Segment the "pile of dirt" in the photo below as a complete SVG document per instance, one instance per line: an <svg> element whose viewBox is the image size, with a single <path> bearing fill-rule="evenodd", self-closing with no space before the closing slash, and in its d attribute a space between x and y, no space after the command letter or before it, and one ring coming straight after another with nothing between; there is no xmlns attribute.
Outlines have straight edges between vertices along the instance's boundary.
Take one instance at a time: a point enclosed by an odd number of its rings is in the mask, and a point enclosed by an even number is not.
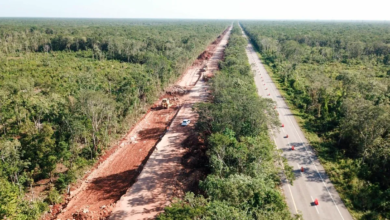
<svg viewBox="0 0 390 220"><path fill-rule="evenodd" d="M49 212L43 216L42 216L41 220L49 220L55 218L63 209L62 205L60 204L56 204L54 205L50 205L49 208Z"/></svg>
<svg viewBox="0 0 390 220"><path fill-rule="evenodd" d="M165 90L166 92L166 94L173 95L186 95L184 94L188 93L188 88L182 86L176 85L174 85Z"/></svg>
<svg viewBox="0 0 390 220"><path fill-rule="evenodd" d="M198 56L196 60L193 64L193 66L201 66L208 60L212 57L214 52L216 48L223 38L228 31L230 29L228 28L226 29L225 29L223 33L217 37L217 39L212 42L203 53Z"/></svg>
<svg viewBox="0 0 390 220"><path fill-rule="evenodd" d="M216 40L212 42L211 46L212 46L216 47L220 42L223 38L223 36L228 32L228 28L227 30L226 28L222 34L218 36Z"/></svg>
<svg viewBox="0 0 390 220"><path fill-rule="evenodd" d="M196 60L193 64L193 66L201 66L208 60L212 57L213 53L210 51L214 51L214 50L217 45L216 45L213 44L209 45L207 49L201 54L198 56Z"/></svg>
<svg viewBox="0 0 390 220"><path fill-rule="evenodd" d="M91 211L88 208L88 207L75 212L72 215L73 220L90 220L94 219L103 220L107 219L107 215L108 217L111 213L115 205L116 204L110 204L109 206L105 206L105 205L100 207L100 210L96 211L97 212Z"/></svg>
<svg viewBox="0 0 390 220"><path fill-rule="evenodd" d="M212 56L213 54L209 51L207 50L205 51L201 54L199 55L197 59L202 60L209 60Z"/></svg>

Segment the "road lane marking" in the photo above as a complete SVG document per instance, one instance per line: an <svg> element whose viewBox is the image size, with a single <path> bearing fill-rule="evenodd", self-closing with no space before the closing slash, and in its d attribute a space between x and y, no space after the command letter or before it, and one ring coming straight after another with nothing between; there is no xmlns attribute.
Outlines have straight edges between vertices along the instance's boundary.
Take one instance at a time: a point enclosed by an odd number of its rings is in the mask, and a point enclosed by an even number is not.
<svg viewBox="0 0 390 220"><path fill-rule="evenodd" d="M296 134L303 145L306 153L309 158L310 162L312 162L315 168L316 168L316 172L317 172L321 179L323 184L325 187L335 206L342 219L344 220L344 219L339 209L327 187L321 175L318 170L317 166L316 166L314 161L309 154L305 144L303 143L301 138L296 128L296 127L291 118L286 116L287 119L289 120L293 127ZM274 87L271 87L273 91L277 94L276 89L277 91L277 89L274 82L273 83L272 79L267 72L268 77L269 76ZM254 63L259 64L259 59L256 54L255 62L256 60L257 62ZM284 102L284 100L282 100L282 103L283 105L284 103L288 110L289 109L288 107ZM274 94L270 95L272 100L274 100ZM278 105L278 101L276 97L275 96L275 100ZM296 209L295 203L293 198L294 206ZM291 195L292 195L290 187L289 187ZM260 61L260 65L261 65L261 61ZM260 69L259 72L261 73ZM274 140L275 142L275 139ZM318 213L318 210L317 211Z"/></svg>
<svg viewBox="0 0 390 220"><path fill-rule="evenodd" d="M297 214L298 214L298 210L294 199L290 185L291 184L287 184L294 207ZM276 142L274 135L273 135L273 139L275 144L277 148L278 149L279 149ZM284 165L282 160L280 160L283 171L284 169ZM260 73L261 75L261 73L260 69L257 69ZM258 92L259 93L261 93L259 87ZM251 51L250 50L248 54L247 52L247 55L250 54ZM272 135L273 133L274 134L272 130L271 129ZM250 44L249 44L250 46L252 45ZM257 61L257 59L254 60ZM256 61L255 64L257 64ZM253 55L252 58L253 60ZM288 181L287 178L286 180ZM256 71L256 69L254 70ZM248 57L249 59L249 56Z"/></svg>
<svg viewBox="0 0 390 220"><path fill-rule="evenodd" d="M316 171L320 178L327 191L333 202L337 210L340 215L340 217L344 220L344 219L337 205L334 200L332 195L331 194L322 177L318 170L317 166L315 165L314 161L311 156L308 152L308 151L297 130L295 125L290 117L285 116L289 122L293 125L292 126L300 141L303 145L305 149L305 151L310 161L311 162L312 162L316 170ZM275 88L272 87L272 90L276 92L274 93L277 93ZM274 96L274 95L272 95L271 97L273 100ZM275 101L278 103L278 101L276 100ZM272 84L274 84L273 82ZM276 97L274 98L276 99ZM281 109L280 111L282 111ZM282 102L283 104L283 101Z"/></svg>
<svg viewBox="0 0 390 220"><path fill-rule="evenodd" d="M290 194L295 208L296 213L298 214L298 212L295 202L294 197L293 197L291 189L290 184L287 184L287 185L289 189Z"/></svg>
<svg viewBox="0 0 390 220"><path fill-rule="evenodd" d="M331 194L322 177L318 170L317 166L315 164L314 160L312 160L310 155L308 155L316 170L316 171L321 179L323 184L325 187L335 206L337 210L340 215L340 217L344 220L344 219L337 205L334 200L332 195ZM295 127L294 123L292 122L291 118L288 117L288 118L293 125L293 127L300 141L303 143L301 138ZM303 144L305 148L306 149L306 148L305 144ZM308 150L306 150L306 154L308 154L307 151Z"/></svg>
<svg viewBox="0 0 390 220"><path fill-rule="evenodd" d="M337 210L340 215L340 217L344 220L344 219L338 207L333 198L321 175L318 170L317 166L316 166L314 161L311 156L308 152L306 146L302 140L299 133L298 132L295 125L290 117L285 116L287 119L292 125L292 126L300 141L303 145L306 153L309 158L310 162L312 162L315 168L317 173L322 181L322 182L325 187L335 206ZM276 90L277 90L276 86L274 85L272 85L276 88L271 87L273 91L277 94ZM272 100L273 98L273 96L275 95L271 95ZM289 109L287 105L286 104L287 109ZM271 78L268 74L267 72L267 75ZM278 101L276 100L275 101L278 103ZM282 103L284 102L282 99ZM273 81L272 84L274 84ZM276 99L276 97L274 98ZM272 79L271 80L272 82ZM318 210L317 211L318 213Z"/></svg>
<svg viewBox="0 0 390 220"><path fill-rule="evenodd" d="M298 214L298 211L296 205L291 189L290 184L287 184L292 200L296 213ZM277 149L279 149L276 143L275 136L272 134L274 134L272 130L271 131L273 138L275 144ZM284 169L284 165L282 160L280 160L283 171ZM287 178L286 177L287 182L289 182ZM280 156L280 153L279 154Z"/></svg>

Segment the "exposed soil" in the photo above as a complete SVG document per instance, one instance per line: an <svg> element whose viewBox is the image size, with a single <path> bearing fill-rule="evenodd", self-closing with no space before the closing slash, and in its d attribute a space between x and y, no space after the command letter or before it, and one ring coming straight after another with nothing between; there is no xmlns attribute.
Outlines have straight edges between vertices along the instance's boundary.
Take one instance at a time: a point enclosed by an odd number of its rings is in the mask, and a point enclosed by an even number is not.
<svg viewBox="0 0 390 220"><path fill-rule="evenodd" d="M208 168L208 158L206 154L207 149L205 145L204 140L201 139L201 135L196 132L192 130L181 144L185 151L180 161L181 165L181 169L179 175L176 177L177 183L180 187L181 194L183 195L187 192L193 192L196 194L203 194L204 192L199 189L199 181L203 180L206 178L210 171ZM218 61L223 60L224 56L224 50L223 50L216 56L217 60L213 62L209 62L208 71L203 74L205 82L212 77L215 71L219 69ZM219 44L229 29L226 29L220 37L212 43L213 52ZM206 57L210 54L209 60L214 54L204 52L199 57ZM213 97L208 91L208 97L203 101L211 101Z"/></svg>
<svg viewBox="0 0 390 220"><path fill-rule="evenodd" d="M143 169L144 165L149 158L155 147L164 135L169 125L181 107L183 101L181 96L177 94L165 94L159 99L145 115L129 132L119 143L104 154L95 165L91 171L80 181L71 188L70 195L66 197L66 203L51 207L51 212L43 216L43 219L106 219L111 213L116 203L121 197L134 183L138 175ZM200 56L188 70L178 84L182 86L194 85L200 76L199 71L204 66L204 60L206 56ZM162 98L169 98L173 105L168 109L159 108ZM208 52L203 54L212 54L222 37L220 37L207 48Z"/></svg>
<svg viewBox="0 0 390 220"><path fill-rule="evenodd" d="M200 164L207 160L204 155L205 151L204 147L198 145L198 135L194 133L194 126L198 118L198 114L193 109L195 104L209 100L211 95L208 91L208 86L203 80L199 80L203 74L197 67L186 73L178 84L182 86L185 85L191 85L191 89L183 96L184 103L166 133L156 147L150 158L145 165L143 170L132 187L126 192L116 204L109 219L114 220L153 219L167 206L173 201L174 197L182 197L184 193L192 188L195 192L199 179L205 178L205 170L200 167L206 163ZM225 35L216 49L214 54L207 63L207 69L204 74L217 70L219 62L223 56L225 46L227 42L229 35ZM186 126L180 126L183 119L190 119L191 123Z"/></svg>
<svg viewBox="0 0 390 220"><path fill-rule="evenodd" d="M38 180L38 181L33 183L31 187L29 187L27 192L25 195L25 200L29 200L32 201L38 198L43 199L41 198L46 198L47 194L50 189L58 179L58 175L57 177L53 177L50 182L50 178L42 179ZM68 170L67 167L62 164L57 164L56 168L54 172L56 174L64 173Z"/></svg>
<svg viewBox="0 0 390 220"><path fill-rule="evenodd" d="M213 54L208 51L204 51L201 55L198 56L198 59L205 60L209 60L211 57L212 55Z"/></svg>

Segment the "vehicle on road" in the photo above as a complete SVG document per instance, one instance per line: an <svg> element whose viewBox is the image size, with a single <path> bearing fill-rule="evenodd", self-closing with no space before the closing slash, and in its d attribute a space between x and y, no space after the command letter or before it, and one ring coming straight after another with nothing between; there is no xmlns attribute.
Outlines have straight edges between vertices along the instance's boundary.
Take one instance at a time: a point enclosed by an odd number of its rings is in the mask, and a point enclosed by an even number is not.
<svg viewBox="0 0 390 220"><path fill-rule="evenodd" d="M183 126L188 126L186 125L190 124L190 120L188 119L184 119L186 120L182 120L184 121L180 124Z"/></svg>

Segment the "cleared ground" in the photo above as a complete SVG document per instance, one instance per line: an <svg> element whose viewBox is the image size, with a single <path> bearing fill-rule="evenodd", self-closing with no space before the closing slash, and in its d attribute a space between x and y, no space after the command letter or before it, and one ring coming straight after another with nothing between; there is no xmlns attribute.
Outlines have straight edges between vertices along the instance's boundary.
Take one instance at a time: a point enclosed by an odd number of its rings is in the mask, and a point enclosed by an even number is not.
<svg viewBox="0 0 390 220"><path fill-rule="evenodd" d="M182 146L183 141L189 136L197 119L197 115L192 109L194 104L200 102L205 101L208 97L207 86L204 81L200 80L192 87L189 93L183 97L184 103L182 107L173 121L166 134L158 144L155 150L146 164L142 172L136 182L122 198L118 201L109 220L138 219L153 219L156 215L162 211L165 206L169 205L174 196L179 196L176 182L176 178L181 167L180 161L183 156L184 150ZM218 69L218 61L223 58L224 47L227 43L230 33L229 31L223 38L210 60L207 63L208 71L212 72ZM184 85L188 82L200 78L188 73L178 85ZM181 122L185 119L191 119L191 124L185 127L181 126Z"/></svg>

